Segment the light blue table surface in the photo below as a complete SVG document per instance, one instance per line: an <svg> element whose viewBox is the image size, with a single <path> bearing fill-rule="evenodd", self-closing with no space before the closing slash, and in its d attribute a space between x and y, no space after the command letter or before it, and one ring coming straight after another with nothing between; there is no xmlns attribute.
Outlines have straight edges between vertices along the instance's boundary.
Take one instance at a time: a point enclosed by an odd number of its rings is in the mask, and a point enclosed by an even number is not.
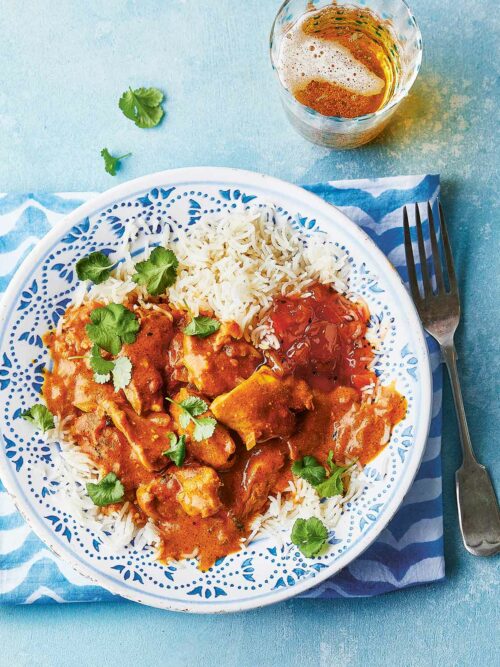
<svg viewBox="0 0 500 667"><path fill-rule="evenodd" d="M332 152L307 143L294 133L282 115L267 53L267 36L279 0L0 0L0 191L103 190L123 180L173 166L218 165L249 168L303 184L332 179L441 171L445 205L460 278L464 316L457 342L469 421L476 450L500 488L498 331L500 327L498 265L499 244L497 131L499 32L497 0L412 0L412 4L424 36L424 65L410 100L381 139L353 152ZM499 559L476 559L463 550L458 529L454 495L454 473L461 459L454 413L447 384L445 398L443 453L447 582L377 598L339 601L298 600L240 615L220 617L182 616L125 603L0 609L0 665L89 665L93 667L139 665L233 665L255 667L271 665L499 665ZM126 86L157 85L168 93L168 117L159 129L145 131L137 128L117 110L117 99ZM99 152L104 145L116 153L134 152L116 179L105 174Z"/></svg>

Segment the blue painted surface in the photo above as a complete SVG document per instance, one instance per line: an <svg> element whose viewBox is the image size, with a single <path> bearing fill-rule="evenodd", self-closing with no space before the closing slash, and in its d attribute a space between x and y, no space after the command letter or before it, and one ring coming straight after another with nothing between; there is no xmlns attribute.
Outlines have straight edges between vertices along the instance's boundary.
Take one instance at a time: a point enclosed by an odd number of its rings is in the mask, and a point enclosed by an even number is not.
<svg viewBox="0 0 500 667"><path fill-rule="evenodd" d="M267 35L278 0L172 0L53 2L0 0L0 59L2 63L0 101L0 191L101 190L122 180L167 167L208 164L251 168L297 182L441 171L443 196L461 282L464 317L457 341L470 426L479 458L487 462L498 487L500 483L498 447L499 387L495 334L500 327L498 265L499 228L495 208L498 203L497 114L498 80L491 65L498 59L496 1L469 3L465 0L412 0L424 37L424 66L410 100L382 138L364 148L340 154L307 144L290 129L281 112L267 54ZM393 665L440 665L499 664L498 560L478 560L464 552L457 528L453 481L460 459L454 416L447 384L445 399L443 447L447 582L368 600L327 601L295 600L273 608L223 618L184 617L124 603L0 609L1 664L15 665L216 665ZM129 85L160 85L168 94L168 117L160 128L146 132L136 128L115 108L119 94ZM112 151L134 153L115 180L104 173L99 152L104 145Z"/></svg>

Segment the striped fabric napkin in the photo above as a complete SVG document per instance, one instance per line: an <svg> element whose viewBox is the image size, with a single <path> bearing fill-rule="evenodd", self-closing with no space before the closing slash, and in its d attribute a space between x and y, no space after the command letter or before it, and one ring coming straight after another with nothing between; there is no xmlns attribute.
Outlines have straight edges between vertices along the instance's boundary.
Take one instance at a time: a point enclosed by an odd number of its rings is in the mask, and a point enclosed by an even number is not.
<svg viewBox="0 0 500 667"><path fill-rule="evenodd" d="M441 437L442 370L438 347L432 339L428 338L433 374L433 414L428 443L418 475L401 508L373 545L341 572L301 596L311 598L325 598L370 596L442 579L444 575L441 461L440 457ZM0 602L14 604L85 601L121 600L103 589L94 586L51 553L31 531L18 513L0 481ZM397 268L403 279L407 280L402 235L402 206L435 199L439 193L439 176L427 175L322 183L306 188L339 208L364 229ZM91 197L94 193L29 194L0 194L0 293L4 291L19 264L32 247L65 215Z"/></svg>

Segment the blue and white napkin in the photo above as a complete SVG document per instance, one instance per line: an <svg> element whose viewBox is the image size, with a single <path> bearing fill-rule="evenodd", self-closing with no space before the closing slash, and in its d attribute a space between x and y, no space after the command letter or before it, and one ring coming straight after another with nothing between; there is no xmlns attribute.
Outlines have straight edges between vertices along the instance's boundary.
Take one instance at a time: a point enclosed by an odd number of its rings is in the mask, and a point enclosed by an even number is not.
<svg viewBox="0 0 500 667"><path fill-rule="evenodd" d="M311 598L326 598L371 596L411 586L439 580L444 577L442 488L441 463L442 372L438 346L428 337L433 373L433 414L428 443L418 475L401 508L373 545L341 572L301 596ZM17 511L0 481L0 603L21 604L54 602L97 601L122 599L89 583L45 547L31 531ZM322 183L306 188L338 207L367 232L406 280L402 226L402 206L435 199L439 193L439 175L425 175ZM0 293L4 291L24 256L63 217L96 193L73 193L39 194L29 193L0 195Z"/></svg>

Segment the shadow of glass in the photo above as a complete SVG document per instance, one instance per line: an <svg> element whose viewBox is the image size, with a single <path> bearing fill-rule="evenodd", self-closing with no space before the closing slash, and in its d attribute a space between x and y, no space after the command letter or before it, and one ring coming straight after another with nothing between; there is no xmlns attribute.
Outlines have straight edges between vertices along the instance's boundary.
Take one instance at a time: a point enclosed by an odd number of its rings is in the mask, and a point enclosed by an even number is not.
<svg viewBox="0 0 500 667"><path fill-rule="evenodd" d="M432 74L421 76L416 82L407 98L403 101L386 128L370 145L374 148L398 149L422 141L422 136L428 136L429 132L437 132L442 129L442 125L438 120L443 118L445 110L445 93L440 86L439 76Z"/></svg>

